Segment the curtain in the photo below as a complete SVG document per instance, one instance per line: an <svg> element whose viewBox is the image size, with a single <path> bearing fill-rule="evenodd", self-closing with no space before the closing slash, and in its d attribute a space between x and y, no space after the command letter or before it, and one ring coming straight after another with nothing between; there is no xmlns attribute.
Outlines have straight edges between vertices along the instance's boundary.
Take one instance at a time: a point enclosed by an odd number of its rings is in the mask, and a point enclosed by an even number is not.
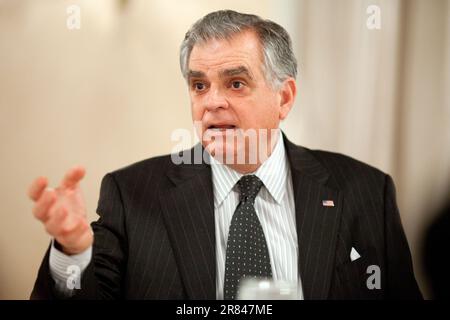
<svg viewBox="0 0 450 320"><path fill-rule="evenodd" d="M295 107L283 125L287 134L297 142L308 147L341 152L377 167L393 176L397 186L397 197L403 224L411 247L417 279L425 295L429 296L426 278L422 265L422 244L427 227L445 201L450 201L450 114L449 97L450 51L449 47L450 27L449 1L403 0L370 1L360 0L332 1L328 0L291 0L281 7L276 0L272 5L275 19L286 25L292 35L299 64L299 93ZM373 27L374 18L379 18L379 29Z"/></svg>

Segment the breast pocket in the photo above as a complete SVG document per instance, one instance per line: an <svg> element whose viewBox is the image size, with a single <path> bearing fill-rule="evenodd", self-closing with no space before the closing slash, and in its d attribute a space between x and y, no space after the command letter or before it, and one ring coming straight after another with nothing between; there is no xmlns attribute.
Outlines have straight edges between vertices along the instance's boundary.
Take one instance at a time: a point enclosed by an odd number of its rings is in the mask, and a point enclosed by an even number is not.
<svg viewBox="0 0 450 320"><path fill-rule="evenodd" d="M381 280L381 270L378 265L375 264L366 257L363 256L353 261L349 259L336 267L336 275L341 291L345 293L345 297L351 299L376 299L380 298L382 294Z"/></svg>
<svg viewBox="0 0 450 320"><path fill-rule="evenodd" d="M362 282L361 280L365 279L367 266L368 266L366 257L361 257L353 261L349 259L341 264L337 266L337 272L343 276L343 280L354 283L358 282Z"/></svg>

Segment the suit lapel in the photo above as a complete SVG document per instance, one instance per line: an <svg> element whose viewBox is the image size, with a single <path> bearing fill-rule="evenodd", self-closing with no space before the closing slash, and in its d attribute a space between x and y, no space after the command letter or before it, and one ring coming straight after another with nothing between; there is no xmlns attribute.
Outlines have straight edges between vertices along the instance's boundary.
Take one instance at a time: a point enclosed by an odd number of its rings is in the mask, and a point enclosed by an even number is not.
<svg viewBox="0 0 450 320"><path fill-rule="evenodd" d="M175 255L185 288L188 299L216 299L216 287L215 283L216 275L215 232L213 193L210 165L204 164L183 164L175 166L168 174L169 178L175 186L161 193L160 198L161 206L167 229L168 229Z"/></svg>
<svg viewBox="0 0 450 320"><path fill-rule="evenodd" d="M329 175L328 171L316 160L308 150L293 144L284 137L286 142L286 147L291 167L295 204L296 220L299 254L299 271L301 279L304 299L327 299L329 290L334 266L338 227L340 222L340 213L342 206L342 195L337 191L325 185ZM334 206L327 206L323 204L324 199L333 201Z"/></svg>

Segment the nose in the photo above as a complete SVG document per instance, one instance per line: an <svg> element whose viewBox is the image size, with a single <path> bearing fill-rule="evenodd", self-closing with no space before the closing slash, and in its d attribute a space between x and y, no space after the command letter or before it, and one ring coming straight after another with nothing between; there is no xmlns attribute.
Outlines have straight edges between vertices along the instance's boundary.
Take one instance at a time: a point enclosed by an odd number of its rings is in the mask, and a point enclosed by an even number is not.
<svg viewBox="0 0 450 320"><path fill-rule="evenodd" d="M205 101L205 106L208 111L215 111L220 108L224 109L228 108L228 102L224 92L218 88L211 87L208 93L207 94Z"/></svg>

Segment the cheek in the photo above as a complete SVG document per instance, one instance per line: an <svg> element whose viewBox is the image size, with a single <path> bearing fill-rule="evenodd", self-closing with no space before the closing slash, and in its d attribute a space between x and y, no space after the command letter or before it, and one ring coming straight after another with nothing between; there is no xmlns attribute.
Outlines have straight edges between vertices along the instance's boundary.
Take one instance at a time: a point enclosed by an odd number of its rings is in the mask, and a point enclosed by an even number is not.
<svg viewBox="0 0 450 320"><path fill-rule="evenodd" d="M266 99L259 99L255 107L253 112L250 112L249 116L255 127L264 128L272 128L277 127L279 119L278 108L277 110L276 101L271 97L266 97Z"/></svg>
<svg viewBox="0 0 450 320"><path fill-rule="evenodd" d="M204 111L203 110L200 106L202 105L197 101L196 101L191 98L191 109L192 119L195 121L199 121L202 119Z"/></svg>

